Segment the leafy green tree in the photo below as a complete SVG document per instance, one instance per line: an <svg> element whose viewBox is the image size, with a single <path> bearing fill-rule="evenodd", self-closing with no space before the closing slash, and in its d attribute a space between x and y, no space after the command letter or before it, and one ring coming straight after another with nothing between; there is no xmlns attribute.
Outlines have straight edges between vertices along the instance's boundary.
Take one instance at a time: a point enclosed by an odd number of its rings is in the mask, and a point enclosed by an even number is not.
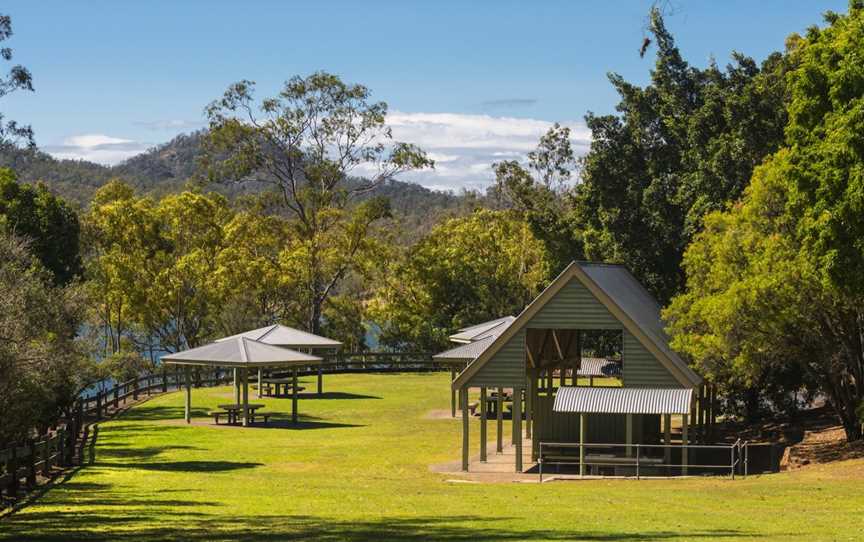
<svg viewBox="0 0 864 542"><path fill-rule="evenodd" d="M550 272L550 263L542 243L531 232L528 224L512 212L480 210L467 217L450 219L438 225L424 238L388 267L381 279L382 283L371 302L369 311L373 321L381 327L381 343L396 348L411 348L423 351L435 351L447 347L447 337L454 329L519 312L546 285Z"/></svg>
<svg viewBox="0 0 864 542"><path fill-rule="evenodd" d="M698 237L686 255L687 291L673 301L667 313L675 338L674 346L689 354L697 364L745 378L760 374L766 366L797 367L830 399L850 441L862 439L861 421L856 411L864 400L864 340L861 331L864 320L864 219L861 212L864 207L864 114L864 68L859 61L864 52L864 2L853 1L848 15L827 14L829 24L825 29L811 28L805 38L792 37L790 55L795 66L788 75L790 101L785 146L759 167L741 203L728 211L708 215L705 232Z"/></svg>
<svg viewBox="0 0 864 542"><path fill-rule="evenodd" d="M60 287L53 284L51 275L29 251L28 242L0 230L0 413L0 442L18 441L35 429L43 431L62 414L68 414L75 399L87 381L91 371L81 343L74 338L83 317L84 299L78 287Z"/></svg>
<svg viewBox="0 0 864 542"><path fill-rule="evenodd" d="M584 258L581 237L578 233L580 225L574 222L574 188L569 182L576 165L576 160L570 139L570 129L556 124L541 138L536 150L529 153L526 164L513 160L497 163L493 166L496 176L496 184L490 195L502 198L522 213L530 226L534 235L545 243L550 257L554 259L554 268L558 272L574 259Z"/></svg>
<svg viewBox="0 0 864 542"><path fill-rule="evenodd" d="M307 330L321 332L323 307L345 278L357 270L367 258L368 238L377 222L390 215L389 205L376 198L356 204L357 197L379 187L403 172L432 166L432 162L416 146L392 141L392 135L385 123L387 111L385 102L371 102L369 89L361 85L348 85L335 75L319 72L306 77L294 77L287 81L278 95L256 104L253 96L254 82L242 81L230 86L221 99L207 107L210 129L208 165L211 179L233 182L259 181L274 187L283 213L293 220L293 260L304 292L302 298ZM350 182L352 176L362 177L361 182Z"/></svg>
<svg viewBox="0 0 864 542"><path fill-rule="evenodd" d="M79 223L77 214L65 201L55 196L41 183L35 186L19 184L13 171L6 168L0 168L0 229L28 239L30 243L30 249L53 275L53 280L58 284L67 284L80 274L82 270L79 242Z"/></svg>
<svg viewBox="0 0 864 542"><path fill-rule="evenodd" d="M148 197L137 197L128 185L115 180L98 191L86 220L86 236L88 243L88 275L91 294L96 308L94 316L106 332L105 355L119 353L124 339L136 342L141 350L152 349L174 351L197 346L214 335L219 319L219 291L216 277L220 253L224 246L224 228L233 216L226 199L220 195L185 192L168 196L157 202Z"/></svg>
<svg viewBox="0 0 864 542"><path fill-rule="evenodd" d="M32 147L34 144L32 128L27 125L19 125L15 120L5 120L4 115L0 112L0 148L16 144L21 141ZM32 75L26 68L20 65L13 65L5 76L0 76L0 98L19 90L33 92ZM11 38L13 34L11 17L7 15L0 15L0 43ZM4 46L0 51L0 57L7 62L12 61L12 49Z"/></svg>
<svg viewBox="0 0 864 542"><path fill-rule="evenodd" d="M655 7L650 14L650 29L658 51L649 86L640 88L613 74L609 79L621 97L617 115L588 115L585 120L593 135L590 150L581 163L576 211L587 258L624 262L664 304L683 287L684 278L681 266L683 252L693 236L701 230L702 218L709 211L722 209L741 195L757 165L781 144L786 117L784 104L785 76L790 59L776 52L759 65L744 55L733 53L732 63L723 71L713 62L705 69L694 68L683 59L659 12Z"/></svg>

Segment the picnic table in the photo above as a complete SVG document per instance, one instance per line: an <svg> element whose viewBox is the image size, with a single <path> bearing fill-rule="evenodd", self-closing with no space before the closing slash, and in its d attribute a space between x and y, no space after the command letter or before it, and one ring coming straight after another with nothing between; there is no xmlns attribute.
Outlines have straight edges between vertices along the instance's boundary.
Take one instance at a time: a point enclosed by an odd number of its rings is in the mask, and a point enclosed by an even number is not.
<svg viewBox="0 0 864 542"><path fill-rule="evenodd" d="M487 398L487 416L492 417L497 417L497 406L498 392L496 391L492 391ZM503 402L512 401L512 394L509 392L504 392L502 398Z"/></svg>
<svg viewBox="0 0 864 542"><path fill-rule="evenodd" d="M280 386L282 386L283 395L286 396L293 390L294 377L266 377L261 379L261 388L258 392L264 395L280 396ZM303 390L306 388L298 387L296 391L298 392Z"/></svg>
<svg viewBox="0 0 864 542"><path fill-rule="evenodd" d="M222 404L217 407L228 413L228 424L234 424L238 423L239 416L242 416L243 404ZM250 403L248 406L250 417L254 418L255 411L266 406L263 404L254 404ZM218 417L217 422L218 424Z"/></svg>

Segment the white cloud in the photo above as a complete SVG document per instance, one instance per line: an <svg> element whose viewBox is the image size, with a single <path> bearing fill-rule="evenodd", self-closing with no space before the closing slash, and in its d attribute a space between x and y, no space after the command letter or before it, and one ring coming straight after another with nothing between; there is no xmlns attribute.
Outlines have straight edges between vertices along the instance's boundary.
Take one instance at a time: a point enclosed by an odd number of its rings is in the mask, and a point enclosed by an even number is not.
<svg viewBox="0 0 864 542"><path fill-rule="evenodd" d="M541 137L554 123L537 119L470 114L392 112L386 120L392 129L395 140L416 144L427 152L436 162L436 169L407 173L401 179L417 182L431 189L457 191L463 188L484 189L494 181L492 164L502 160L523 158L527 153L535 148ZM571 129L571 139L575 152L580 155L587 151L590 133L582 122L561 122Z"/></svg>
<svg viewBox="0 0 864 542"><path fill-rule="evenodd" d="M61 144L44 146L42 150L59 159L85 160L107 165L113 165L145 151L153 145L129 139L115 137L102 134L80 134L66 137Z"/></svg>

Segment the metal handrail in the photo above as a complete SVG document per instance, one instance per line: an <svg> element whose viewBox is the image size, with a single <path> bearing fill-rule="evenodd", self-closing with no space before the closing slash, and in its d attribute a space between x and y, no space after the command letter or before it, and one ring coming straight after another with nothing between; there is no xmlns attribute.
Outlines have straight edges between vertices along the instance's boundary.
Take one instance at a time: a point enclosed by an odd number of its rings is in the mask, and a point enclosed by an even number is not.
<svg viewBox="0 0 864 542"><path fill-rule="evenodd" d="M699 449L730 450L730 460L728 464L698 464L689 462L680 464L667 462L659 463L651 463L650 467L665 469L679 468L684 469L692 468L701 469L729 469L730 476L734 480L736 467L742 464L743 456L744 476L748 474L749 450L749 442L742 442L739 437L733 444L721 445L699 444L651 444L605 443L576 443L540 442L539 447L538 467L540 482L543 482L543 464L558 465L580 465L580 476L582 476L583 466L601 466L634 467L636 480L640 479L642 475L640 468L643 462L642 449L678 449L684 451ZM613 462L603 461L585 461L585 448L624 448L629 453L618 461ZM568 448L579 449L579 455L572 461L552 461L544 460L544 448ZM630 451L635 449L635 455ZM626 460L632 457L632 462Z"/></svg>

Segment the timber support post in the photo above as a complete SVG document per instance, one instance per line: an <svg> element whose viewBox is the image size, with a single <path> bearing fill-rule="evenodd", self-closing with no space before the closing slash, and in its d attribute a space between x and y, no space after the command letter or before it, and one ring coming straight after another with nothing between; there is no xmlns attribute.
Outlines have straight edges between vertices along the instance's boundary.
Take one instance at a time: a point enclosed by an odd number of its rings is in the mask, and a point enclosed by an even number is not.
<svg viewBox="0 0 864 542"><path fill-rule="evenodd" d="M487 462L487 387L481 387L480 394L480 438L479 436L480 444L480 462Z"/></svg>
<svg viewBox="0 0 864 542"><path fill-rule="evenodd" d="M297 426L298 420L298 373L296 368L292 372L292 424Z"/></svg>
<svg viewBox="0 0 864 542"><path fill-rule="evenodd" d="M496 414L497 430L496 453L503 453L503 411L504 403L503 401L504 389L498 387L496 401Z"/></svg>
<svg viewBox="0 0 864 542"><path fill-rule="evenodd" d="M469 467L469 435L470 429L469 425L468 396L467 389L463 387L459 391L460 407L462 415L462 470L468 473Z"/></svg>
<svg viewBox="0 0 864 542"><path fill-rule="evenodd" d="M515 436L515 469L517 473L521 473L523 469L522 444L522 402L523 388L514 388L513 393L513 410L512 414L513 420L513 433Z"/></svg>

